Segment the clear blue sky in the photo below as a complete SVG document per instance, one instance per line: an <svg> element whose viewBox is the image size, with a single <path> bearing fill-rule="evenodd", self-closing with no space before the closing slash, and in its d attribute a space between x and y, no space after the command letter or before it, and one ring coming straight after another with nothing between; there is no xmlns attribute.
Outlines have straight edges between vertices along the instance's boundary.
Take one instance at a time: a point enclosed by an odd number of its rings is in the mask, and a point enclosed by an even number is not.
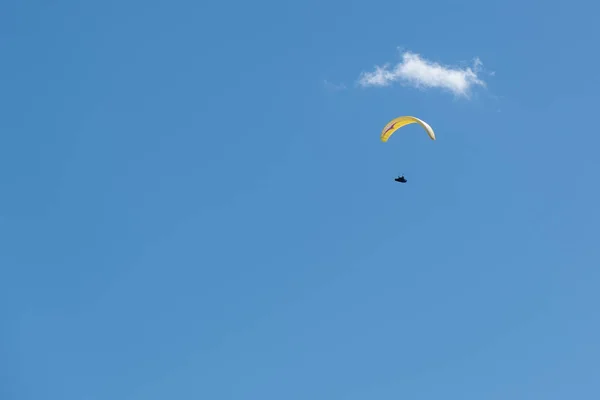
<svg viewBox="0 0 600 400"><path fill-rule="evenodd" d="M229 2L205 1L4 1L0 7L0 394L2 400L79 400L246 399L279 400L600 399L600 217L598 108L600 91L597 17L600 7L591 1L417 2L378 1ZM399 81L384 87L359 87L358 77L379 65L400 63L403 50L435 63L466 69L477 56L483 64L469 98L434 87L420 89ZM417 125L404 128L384 144L378 140L383 125L398 115L416 115L431 123L439 139L433 143ZM403 172L409 181L403 186L392 179Z"/></svg>

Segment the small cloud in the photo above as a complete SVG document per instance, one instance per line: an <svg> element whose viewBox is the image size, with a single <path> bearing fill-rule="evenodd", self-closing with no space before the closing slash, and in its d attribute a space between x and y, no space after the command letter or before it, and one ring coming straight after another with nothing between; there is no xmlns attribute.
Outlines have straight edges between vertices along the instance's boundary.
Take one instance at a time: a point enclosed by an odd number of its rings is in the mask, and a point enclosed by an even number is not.
<svg viewBox="0 0 600 400"><path fill-rule="evenodd" d="M326 80L323 81L323 82L326 89L334 91L338 91L346 89L346 85L342 84L335 84Z"/></svg>
<svg viewBox="0 0 600 400"><path fill-rule="evenodd" d="M424 59L418 54L406 50L402 55L402 61L393 67L388 64L381 66L376 66L374 72L362 72L357 83L364 87L384 87L396 82L418 88L439 88L447 90L458 96L469 97L470 91L473 86L486 86L485 82L477 76L483 64L479 58L475 58L473 66L464 68L444 66L438 63Z"/></svg>

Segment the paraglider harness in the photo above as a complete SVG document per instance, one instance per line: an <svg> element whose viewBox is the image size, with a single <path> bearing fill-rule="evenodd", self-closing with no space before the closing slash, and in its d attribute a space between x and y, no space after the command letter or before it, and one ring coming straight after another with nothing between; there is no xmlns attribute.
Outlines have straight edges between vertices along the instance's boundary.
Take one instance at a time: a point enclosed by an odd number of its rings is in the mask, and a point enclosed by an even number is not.
<svg viewBox="0 0 600 400"><path fill-rule="evenodd" d="M396 182L405 183L408 181L404 178L404 175L401 176L394 179Z"/></svg>

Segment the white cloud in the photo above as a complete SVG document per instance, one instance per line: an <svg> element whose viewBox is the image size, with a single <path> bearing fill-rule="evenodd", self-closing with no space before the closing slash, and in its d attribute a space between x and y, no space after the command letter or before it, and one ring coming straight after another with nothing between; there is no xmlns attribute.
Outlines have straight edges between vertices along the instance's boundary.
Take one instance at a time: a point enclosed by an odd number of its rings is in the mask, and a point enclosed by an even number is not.
<svg viewBox="0 0 600 400"><path fill-rule="evenodd" d="M402 61L392 68L387 64L380 66L376 66L374 72L362 72L357 83L364 87L374 86L379 87L388 86L394 82L421 88L439 88L447 90L458 96L468 97L473 86L485 86L485 82L478 77L482 64L479 58L475 58L473 66L464 68L444 66L438 63L424 59L418 54L407 51L402 54Z"/></svg>
<svg viewBox="0 0 600 400"><path fill-rule="evenodd" d="M327 80L324 80L323 83L326 89L334 91L345 90L347 86L342 83L343 84L336 84L331 82Z"/></svg>

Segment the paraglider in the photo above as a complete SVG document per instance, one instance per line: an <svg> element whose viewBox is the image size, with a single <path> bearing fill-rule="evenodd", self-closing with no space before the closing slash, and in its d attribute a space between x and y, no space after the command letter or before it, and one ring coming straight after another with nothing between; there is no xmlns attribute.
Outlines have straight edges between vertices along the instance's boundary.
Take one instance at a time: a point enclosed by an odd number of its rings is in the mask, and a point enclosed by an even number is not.
<svg viewBox="0 0 600 400"><path fill-rule="evenodd" d="M380 137L382 142L387 142L391 135L399 129L407 125L415 123L420 125L426 132L431 140L436 140L435 134L431 126L424 121L418 118L411 116L401 116L390 121L384 128L381 133ZM408 182L403 175L393 179L397 182L404 183Z"/></svg>
<svg viewBox="0 0 600 400"><path fill-rule="evenodd" d="M381 134L381 138L382 142L387 142L391 135L400 128L407 125L411 124L416 123L420 125L424 128L428 135L432 140L436 140L435 134L432 128L424 121L418 118L411 116L401 116L390 121L384 128Z"/></svg>

